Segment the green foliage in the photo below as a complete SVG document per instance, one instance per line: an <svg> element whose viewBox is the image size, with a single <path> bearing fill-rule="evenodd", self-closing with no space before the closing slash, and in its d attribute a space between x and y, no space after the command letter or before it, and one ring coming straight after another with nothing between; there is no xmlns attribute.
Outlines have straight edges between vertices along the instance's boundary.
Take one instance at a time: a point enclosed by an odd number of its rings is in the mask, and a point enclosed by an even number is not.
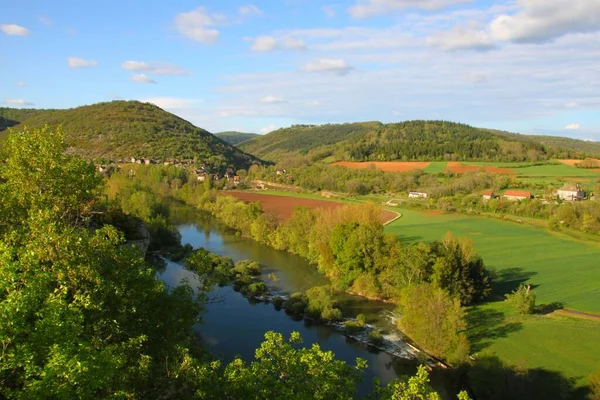
<svg viewBox="0 0 600 400"><path fill-rule="evenodd" d="M361 327L357 322L350 320L344 322L344 329L347 333L352 334L354 334L360 331L361 329Z"/></svg>
<svg viewBox="0 0 600 400"><path fill-rule="evenodd" d="M243 150L272 161L278 161L295 156L303 156L312 161L326 158L340 160L368 161L413 160L445 161L454 160L537 161L549 158L565 158L581 156L585 153L600 154L600 146L563 138L550 142L549 137L534 137L511 134L472 127L467 125L445 121L407 121L400 123L382 124L378 122L371 122L344 124L329 124L317 126L297 125L274 131L266 135L257 137L240 145Z"/></svg>
<svg viewBox="0 0 600 400"><path fill-rule="evenodd" d="M364 314L358 314L356 318L356 322L359 327L364 327L366 323L366 318Z"/></svg>
<svg viewBox="0 0 600 400"><path fill-rule="evenodd" d="M535 293L530 290L530 286L521 284L513 293L507 295L506 301L512 304L515 309L521 314L532 314L535 310Z"/></svg>
<svg viewBox="0 0 600 400"><path fill-rule="evenodd" d="M218 138L232 145L236 146L255 137L260 135L253 133L247 133L232 131L227 131L225 132L220 132L213 134Z"/></svg>
<svg viewBox="0 0 600 400"><path fill-rule="evenodd" d="M597 371L596 371L590 375L589 380L590 392L588 396L589 400L600 400L600 370L599 370Z"/></svg>
<svg viewBox="0 0 600 400"><path fill-rule="evenodd" d="M291 313L299 315L304 313L308 304L308 299L306 294L297 292L292 294L289 298L284 304L285 309Z"/></svg>
<svg viewBox="0 0 600 400"><path fill-rule="evenodd" d="M467 325L465 319L465 313L458 299L452 297L446 292L429 284L420 284L406 289L400 303L402 315L398 325L407 335L420 344L431 354L445 359L452 363L460 363L466 360L469 353L469 344L465 332Z"/></svg>
<svg viewBox="0 0 600 400"><path fill-rule="evenodd" d="M225 284L230 282L233 265L233 261L227 257L220 256L210 252L203 248L200 248L196 250L185 259L184 267L195 272L200 276L203 277L200 283L203 292L208 292L216 284Z"/></svg>
<svg viewBox="0 0 600 400"><path fill-rule="evenodd" d="M264 282L260 281L259 282L255 282L248 285L247 288L247 293L252 296L261 296L267 293L268 289Z"/></svg>
<svg viewBox="0 0 600 400"><path fill-rule="evenodd" d="M232 271L237 274L245 274L255 276L260 275L262 270L260 263L250 260L245 260L241 261L235 262L235 266Z"/></svg>
<svg viewBox="0 0 600 400"><path fill-rule="evenodd" d="M368 333L369 340L372 344L376 346L381 344L383 341L383 337L382 333L377 329L375 329Z"/></svg>
<svg viewBox="0 0 600 400"><path fill-rule="evenodd" d="M24 127L39 128L49 124L52 129L62 125L71 153L97 160L102 159L110 159L115 160L136 157L160 159L195 159L202 163L216 168L233 167L246 168L259 160L218 139L208 132L152 104L133 101L115 101L62 110L47 110L18 115L20 125L13 129Z"/></svg>
<svg viewBox="0 0 600 400"><path fill-rule="evenodd" d="M282 335L274 332L266 332L265 341L256 351L255 360L249 364L237 358L225 368L223 376L223 383L219 390L222 398L249 399L321 399L325 400L334 399L349 399L355 396L355 384L366 367L366 362L358 358L354 366L335 359L332 352L324 351L316 344L309 348L294 348L302 340L297 332L292 333L289 341L285 341Z"/></svg>
<svg viewBox="0 0 600 400"><path fill-rule="evenodd" d="M420 365L417 370L417 373L413 376L391 382L386 388L382 389L378 395L377 399L384 400L441 400L440 395L431 387L428 373L424 365ZM469 400L469 396L465 391L458 393L457 398L460 400Z"/></svg>

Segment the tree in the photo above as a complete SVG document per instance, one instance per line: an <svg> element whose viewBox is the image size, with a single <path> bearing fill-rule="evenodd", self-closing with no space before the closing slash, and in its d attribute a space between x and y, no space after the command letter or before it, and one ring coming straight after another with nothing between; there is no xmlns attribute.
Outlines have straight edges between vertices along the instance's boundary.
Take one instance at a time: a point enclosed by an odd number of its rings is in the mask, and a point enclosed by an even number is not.
<svg viewBox="0 0 600 400"><path fill-rule="evenodd" d="M447 292L430 284L423 284L416 286L410 287L405 290L400 302L402 316L399 321L399 328L435 356L443 358L452 363L462 363L468 355L469 345L465 332L467 327L464 310L461 306L459 300L450 296Z"/></svg>
<svg viewBox="0 0 600 400"><path fill-rule="evenodd" d="M591 400L600 400L600 370L598 370L591 374L589 380L590 392L588 398Z"/></svg>
<svg viewBox="0 0 600 400"><path fill-rule="evenodd" d="M531 289L530 285L525 285L521 284L513 293L507 295L507 301L513 305L521 314L532 314L535 309L535 293Z"/></svg>

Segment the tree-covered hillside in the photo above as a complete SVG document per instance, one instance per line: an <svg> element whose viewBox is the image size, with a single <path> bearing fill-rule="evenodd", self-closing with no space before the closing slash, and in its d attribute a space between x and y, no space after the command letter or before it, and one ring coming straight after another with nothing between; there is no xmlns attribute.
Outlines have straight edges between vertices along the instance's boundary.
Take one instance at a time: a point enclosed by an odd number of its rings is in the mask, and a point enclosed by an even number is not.
<svg viewBox="0 0 600 400"><path fill-rule="evenodd" d="M321 159L362 161L447 160L533 161L551 158L576 158L600 154L600 148L576 146L581 142L573 139L562 141L542 141L537 137L502 133L446 121L419 121L384 124L379 122L315 125L297 125L272 132L267 135L257 137L240 145L241 149L264 159L278 161L285 157L299 155L307 155L312 161Z"/></svg>
<svg viewBox="0 0 600 400"><path fill-rule="evenodd" d="M233 131L226 131L224 132L215 133L215 137L216 136L222 140L232 145L236 146L255 137L260 136L255 133L248 133Z"/></svg>
<svg viewBox="0 0 600 400"><path fill-rule="evenodd" d="M61 125L69 147L68 152L92 159L117 159L135 157L162 159L195 159L216 167L235 166L239 168L246 168L253 163L261 161L217 138L206 130L199 128L184 120L154 105L135 101L114 101L62 110L24 110L2 109L0 115L11 121L18 121L18 126L11 122L15 129L20 129L25 126L32 128L38 128L47 125L53 128Z"/></svg>

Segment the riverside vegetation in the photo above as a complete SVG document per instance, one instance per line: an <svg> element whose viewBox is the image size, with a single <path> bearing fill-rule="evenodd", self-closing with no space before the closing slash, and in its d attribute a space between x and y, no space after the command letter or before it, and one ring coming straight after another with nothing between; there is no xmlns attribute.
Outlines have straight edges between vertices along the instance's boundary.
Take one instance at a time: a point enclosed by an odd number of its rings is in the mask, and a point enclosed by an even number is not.
<svg viewBox="0 0 600 400"><path fill-rule="evenodd" d="M356 383L366 365L360 359L353 365L337 360L331 352L322 351L317 344L310 348L297 347L302 338L293 333L288 341L274 331L267 333L263 344L257 349L254 361L247 362L238 358L226 365L210 357L196 340L193 325L198 321L210 289L221 281L223 264L202 250L189 255L186 262L199 274L201 285L194 290L186 284L168 289L134 248L124 245L124 234L109 223L92 222L95 216L128 200L106 200L104 182L89 162L64 154L65 147L61 133L49 130L26 130L12 133L3 147L0 168L0 299L0 396L11 399L54 398L61 399L85 398L244 399L346 399L354 397ZM428 383L427 372L421 367L416 375L375 390L372 399L440 399ZM141 214L147 211L139 205L133 213ZM460 399L469 397L461 392Z"/></svg>

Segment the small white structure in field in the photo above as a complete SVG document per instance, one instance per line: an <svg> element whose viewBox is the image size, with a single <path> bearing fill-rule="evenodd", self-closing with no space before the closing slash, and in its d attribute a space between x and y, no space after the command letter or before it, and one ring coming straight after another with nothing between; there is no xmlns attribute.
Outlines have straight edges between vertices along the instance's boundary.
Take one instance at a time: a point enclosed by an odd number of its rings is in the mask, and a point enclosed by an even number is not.
<svg viewBox="0 0 600 400"><path fill-rule="evenodd" d="M567 184L557 191L557 195L559 199L570 201L583 200L585 196L585 192L580 188L579 184Z"/></svg>
<svg viewBox="0 0 600 400"><path fill-rule="evenodd" d="M409 193L409 198L427 198L428 196L428 194L426 192L412 191L410 192Z"/></svg>

